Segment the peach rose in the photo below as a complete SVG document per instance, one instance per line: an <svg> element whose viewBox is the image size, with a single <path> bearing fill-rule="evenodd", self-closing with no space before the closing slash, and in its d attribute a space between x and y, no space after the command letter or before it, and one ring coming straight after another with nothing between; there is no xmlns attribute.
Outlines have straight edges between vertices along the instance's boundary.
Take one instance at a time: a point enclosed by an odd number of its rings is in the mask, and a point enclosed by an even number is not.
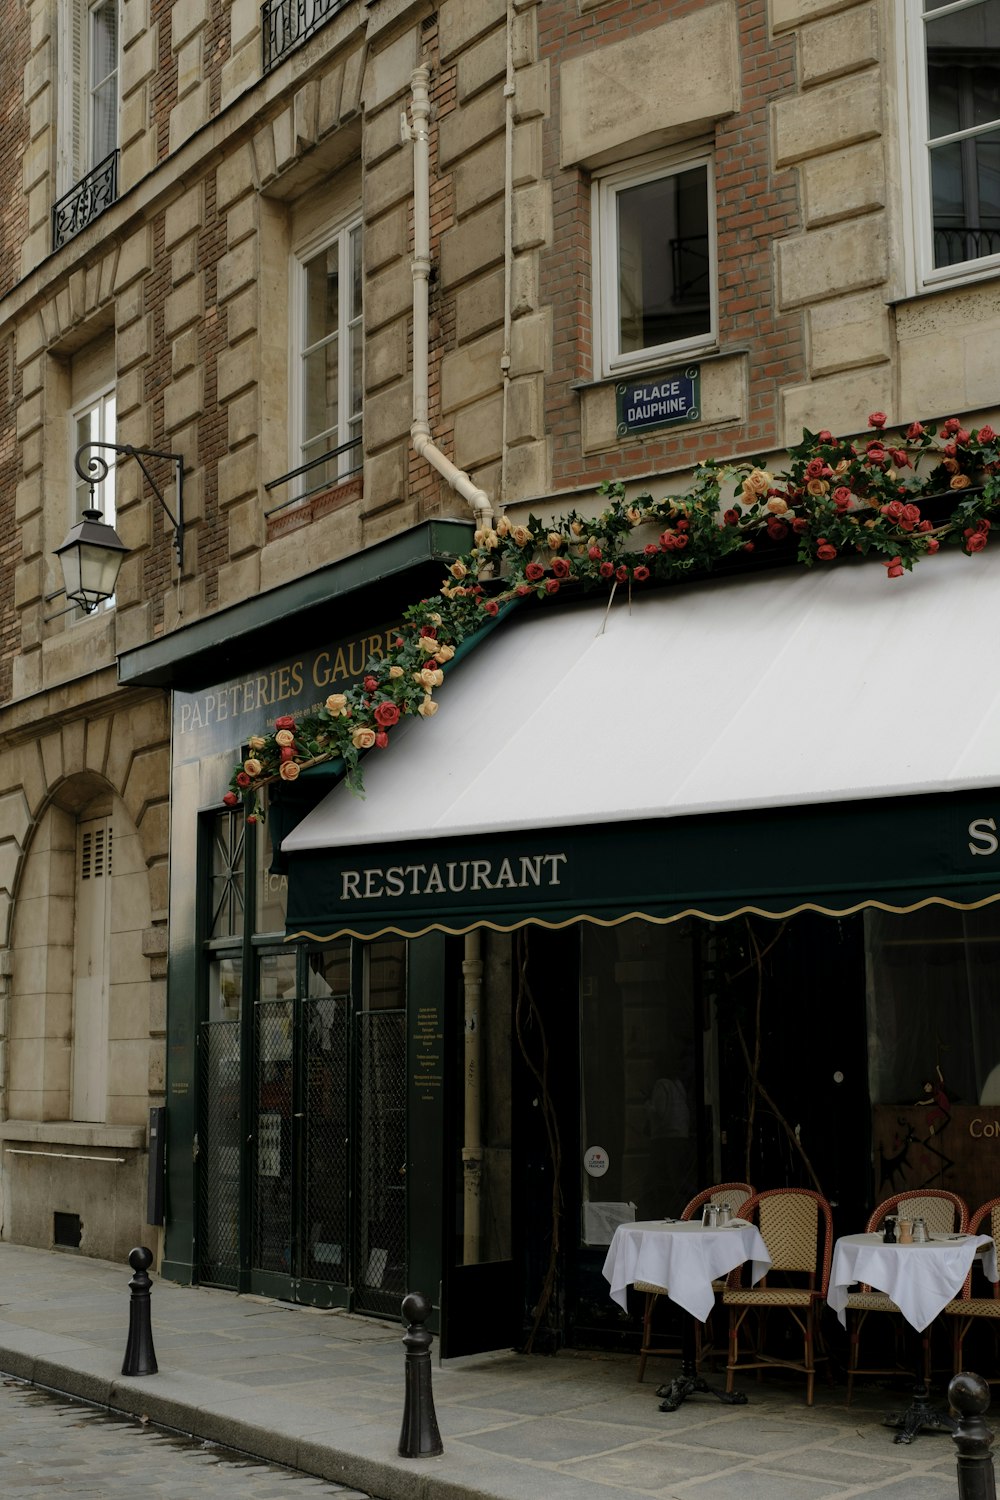
<svg viewBox="0 0 1000 1500"><path fill-rule="evenodd" d="M553 551L558 551L562 545L564 539L560 533L550 531L546 538L548 547Z"/></svg>
<svg viewBox="0 0 1000 1500"><path fill-rule="evenodd" d="M297 762L290 760L282 763L279 769L280 778L288 781L292 781L298 778L300 771L300 767Z"/></svg>
<svg viewBox="0 0 1000 1500"><path fill-rule="evenodd" d="M256 777L260 775L262 770L262 763L257 758L248 758L244 763L244 771L251 777Z"/></svg>
<svg viewBox="0 0 1000 1500"><path fill-rule="evenodd" d="M359 750L366 750L372 748L375 743L375 731L369 728L360 726L355 728L352 734L352 742L355 748Z"/></svg>
<svg viewBox="0 0 1000 1500"><path fill-rule="evenodd" d="M786 514L789 508L785 499L779 496L773 496L766 502L766 509L770 512L776 515L781 515Z"/></svg>
<svg viewBox="0 0 1000 1500"><path fill-rule="evenodd" d="M950 489L962 489L971 486L971 481L969 476L960 473L956 473L951 479L950 484Z"/></svg>
<svg viewBox="0 0 1000 1500"><path fill-rule="evenodd" d="M532 534L529 529L523 526L515 526L511 532L512 538L516 545L520 547L524 547L530 544L533 540Z"/></svg>
<svg viewBox="0 0 1000 1500"><path fill-rule="evenodd" d="M820 497L828 493L829 489L829 484L827 481L818 479L807 480L806 488L808 493L814 497Z"/></svg>
<svg viewBox="0 0 1000 1500"><path fill-rule="evenodd" d="M501 515L496 524L496 530L499 537L507 537L511 532L511 527L510 523L505 515Z"/></svg>
<svg viewBox="0 0 1000 1500"><path fill-rule="evenodd" d="M451 645L439 643L435 654L438 660L442 662L446 662L452 659L455 654L455 647Z"/></svg>
<svg viewBox="0 0 1000 1500"><path fill-rule="evenodd" d="M276 732L275 737L275 741L278 745L284 747L294 745L294 735L291 730L283 729Z"/></svg>
<svg viewBox="0 0 1000 1500"><path fill-rule="evenodd" d="M773 477L769 472L753 468L744 480L744 490L748 490L758 496L765 494L773 484Z"/></svg>
<svg viewBox="0 0 1000 1500"><path fill-rule="evenodd" d="M429 717L434 715L438 710L439 705L427 694L416 711L423 717Z"/></svg>
<svg viewBox="0 0 1000 1500"><path fill-rule="evenodd" d="M467 576L468 570L465 564L461 560L457 560L450 566L449 571L456 580L461 580Z"/></svg>
<svg viewBox="0 0 1000 1500"><path fill-rule="evenodd" d="M389 677L392 679L398 679L404 675L404 669L398 665L392 665L389 669Z"/></svg>
<svg viewBox="0 0 1000 1500"><path fill-rule="evenodd" d="M427 656L436 655L438 650L438 641L433 637L423 636L419 638L419 649Z"/></svg>
<svg viewBox="0 0 1000 1500"><path fill-rule="evenodd" d="M260 751L266 748L266 739L259 735L251 735L248 740L248 747L251 751L256 752Z"/></svg>
<svg viewBox="0 0 1000 1500"><path fill-rule="evenodd" d="M325 706L328 712L335 716L346 715L347 709L347 699L345 694L331 694L326 700Z"/></svg>

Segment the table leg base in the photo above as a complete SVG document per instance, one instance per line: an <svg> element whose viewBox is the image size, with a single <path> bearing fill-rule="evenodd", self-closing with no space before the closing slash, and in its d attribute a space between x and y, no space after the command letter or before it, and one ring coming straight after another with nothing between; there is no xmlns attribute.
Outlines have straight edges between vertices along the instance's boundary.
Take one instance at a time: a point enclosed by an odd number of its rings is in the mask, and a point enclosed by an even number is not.
<svg viewBox="0 0 1000 1500"><path fill-rule="evenodd" d="M657 1388L656 1395L663 1398L658 1409L663 1412L673 1412L678 1410L688 1396L694 1394L708 1394L715 1397L724 1404L735 1405L747 1404L748 1398L743 1392L729 1392L710 1385L697 1373L682 1373L666 1385Z"/></svg>
<svg viewBox="0 0 1000 1500"><path fill-rule="evenodd" d="M954 1434L957 1430L957 1421L942 1410L931 1405L925 1392L915 1394L910 1406L903 1412L887 1414L882 1425L899 1429L892 1441L908 1445L921 1431L940 1432Z"/></svg>

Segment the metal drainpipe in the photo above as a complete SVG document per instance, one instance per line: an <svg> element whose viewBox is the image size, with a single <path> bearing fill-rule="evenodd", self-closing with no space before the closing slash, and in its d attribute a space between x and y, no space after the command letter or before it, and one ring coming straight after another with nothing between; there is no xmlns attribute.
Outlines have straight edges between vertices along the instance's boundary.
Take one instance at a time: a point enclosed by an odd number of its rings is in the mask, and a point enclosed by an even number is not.
<svg viewBox="0 0 1000 1500"><path fill-rule="evenodd" d="M514 0L507 0L506 36L505 123L504 248L504 306L503 349L501 357L502 389L502 420L499 507L502 512L507 503L508 475L508 412L511 358L513 236L513 152L515 87L513 49Z"/></svg>
<svg viewBox="0 0 1000 1500"><path fill-rule="evenodd" d="M434 443L430 434L428 385L429 347L428 315L430 263L430 172L428 123L430 112L428 67L420 66L411 73L411 126L403 114L401 125L402 136L413 143L414 193L414 254L412 264L413 291L413 416L411 427L411 443L415 452L439 472L456 492L466 499L475 514L478 528L490 527L492 520L492 502L467 474L448 459Z"/></svg>
<svg viewBox="0 0 1000 1500"><path fill-rule="evenodd" d="M481 1190L483 1159L481 1135L481 1046L480 1012L483 971L481 930L466 933L463 965L464 995L464 1143L462 1152L463 1168L463 1265L479 1264L481 1258Z"/></svg>

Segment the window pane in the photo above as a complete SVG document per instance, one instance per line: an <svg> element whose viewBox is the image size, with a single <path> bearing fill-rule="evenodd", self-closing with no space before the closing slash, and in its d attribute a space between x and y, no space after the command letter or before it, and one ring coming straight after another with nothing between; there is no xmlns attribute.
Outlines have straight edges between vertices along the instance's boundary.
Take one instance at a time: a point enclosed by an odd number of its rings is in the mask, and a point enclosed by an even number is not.
<svg viewBox="0 0 1000 1500"><path fill-rule="evenodd" d="M338 330L339 295L338 241L321 252L305 265L305 345L307 349Z"/></svg>
<svg viewBox="0 0 1000 1500"><path fill-rule="evenodd" d="M244 902L243 834L244 829L242 812L234 813L226 812L217 817L213 829L210 862L209 889L210 902L208 928L210 937L240 936L243 930Z"/></svg>
<svg viewBox="0 0 1000 1500"><path fill-rule="evenodd" d="M926 42L930 132L931 139L992 122L1000 117L1000 0L982 0L984 2L926 23Z"/></svg>
<svg viewBox="0 0 1000 1500"><path fill-rule="evenodd" d="M935 148L931 154L931 169L935 266L946 266L1000 253L1000 131L993 131Z"/></svg>
<svg viewBox="0 0 1000 1500"><path fill-rule="evenodd" d="M304 357L303 364L304 383L303 400L303 440L305 444L325 433L331 434L331 441L325 446L336 447L337 439L339 384L338 373L338 338L334 339Z"/></svg>
<svg viewBox="0 0 1000 1500"><path fill-rule="evenodd" d="M209 966L209 1008L208 1021L213 1022L238 1020L242 996L242 959L238 956L220 956Z"/></svg>
<svg viewBox="0 0 1000 1500"><path fill-rule="evenodd" d="M269 818L256 824L256 841L258 878L255 917L255 929L257 933L284 932L287 904L287 874L272 872L273 849L272 832L274 826Z"/></svg>
<svg viewBox="0 0 1000 1500"><path fill-rule="evenodd" d="M703 166L620 190L617 195L619 326L619 352L628 353L667 344L711 331L710 268L707 167Z"/></svg>
<svg viewBox="0 0 1000 1500"><path fill-rule="evenodd" d="M91 100L90 143L90 167L95 166L114 150L117 144L117 121L118 99L117 68L118 33L116 0L93 7L90 13L90 72L89 85Z"/></svg>
<svg viewBox="0 0 1000 1500"><path fill-rule="evenodd" d="M406 941L393 939L372 942L368 948L368 981L364 1007L368 1010L405 1009Z"/></svg>

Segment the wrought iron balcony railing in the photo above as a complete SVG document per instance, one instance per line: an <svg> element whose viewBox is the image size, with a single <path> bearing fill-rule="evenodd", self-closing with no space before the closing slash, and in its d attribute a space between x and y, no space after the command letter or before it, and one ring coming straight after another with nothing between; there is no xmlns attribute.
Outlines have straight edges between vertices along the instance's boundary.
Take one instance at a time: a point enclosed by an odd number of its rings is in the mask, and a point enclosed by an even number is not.
<svg viewBox="0 0 1000 1500"><path fill-rule="evenodd" d="M331 489L357 474L363 469L362 436L358 436L264 485L267 494L280 487L292 483L305 475L320 471L320 482L296 493L264 513L268 516L276 514L294 504L301 502L314 495ZM356 460L342 467L337 461L347 453L354 455ZM332 464L335 472L331 475L327 467Z"/></svg>
<svg viewBox="0 0 1000 1500"><path fill-rule="evenodd" d="M935 265L939 267L987 257L1000 253L1000 229L966 226L950 226L934 225L934 243Z"/></svg>
<svg viewBox="0 0 1000 1500"><path fill-rule="evenodd" d="M118 186L117 182L119 151L115 149L55 203L52 210L52 247L54 252L83 230L117 199Z"/></svg>
<svg viewBox="0 0 1000 1500"><path fill-rule="evenodd" d="M348 0L264 0L261 10L262 50L262 70L265 75L289 53L303 43L329 19L346 4Z"/></svg>

